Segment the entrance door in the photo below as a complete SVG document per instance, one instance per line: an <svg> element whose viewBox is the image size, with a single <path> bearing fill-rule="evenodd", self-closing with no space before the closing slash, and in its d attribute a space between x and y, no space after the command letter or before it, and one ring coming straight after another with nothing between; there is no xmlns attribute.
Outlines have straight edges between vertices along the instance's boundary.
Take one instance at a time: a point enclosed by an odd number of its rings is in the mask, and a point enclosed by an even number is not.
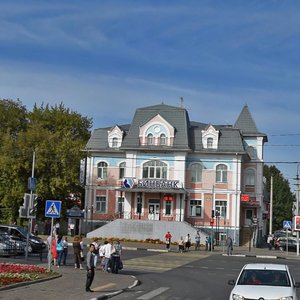
<svg viewBox="0 0 300 300"><path fill-rule="evenodd" d="M159 220L160 214L160 204L158 203L149 202L148 207L148 219L151 220Z"/></svg>
<svg viewBox="0 0 300 300"><path fill-rule="evenodd" d="M246 226L250 226L252 225L253 211L252 209L246 209L245 214L245 224Z"/></svg>

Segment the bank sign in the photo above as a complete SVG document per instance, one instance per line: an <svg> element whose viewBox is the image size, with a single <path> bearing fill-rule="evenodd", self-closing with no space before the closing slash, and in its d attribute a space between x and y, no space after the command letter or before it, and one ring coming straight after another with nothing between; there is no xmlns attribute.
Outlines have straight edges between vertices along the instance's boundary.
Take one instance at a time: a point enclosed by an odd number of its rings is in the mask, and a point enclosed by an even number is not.
<svg viewBox="0 0 300 300"><path fill-rule="evenodd" d="M179 189L178 183L179 185L179 180L173 180L155 179L141 179L137 181L137 188L159 189Z"/></svg>

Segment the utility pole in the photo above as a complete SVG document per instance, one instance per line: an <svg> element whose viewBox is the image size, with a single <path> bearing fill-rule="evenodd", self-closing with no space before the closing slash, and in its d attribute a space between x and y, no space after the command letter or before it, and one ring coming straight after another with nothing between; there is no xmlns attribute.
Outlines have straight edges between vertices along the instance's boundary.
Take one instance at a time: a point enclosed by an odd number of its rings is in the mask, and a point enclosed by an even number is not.
<svg viewBox="0 0 300 300"><path fill-rule="evenodd" d="M300 164L297 164L297 168L296 181L296 216L299 216L299 171L298 173ZM296 233L297 241L297 256L299 256L299 232L297 229Z"/></svg>
<svg viewBox="0 0 300 300"><path fill-rule="evenodd" d="M273 217L273 176L271 175L270 192L270 210L269 227L269 235L272 235L273 227L272 229Z"/></svg>

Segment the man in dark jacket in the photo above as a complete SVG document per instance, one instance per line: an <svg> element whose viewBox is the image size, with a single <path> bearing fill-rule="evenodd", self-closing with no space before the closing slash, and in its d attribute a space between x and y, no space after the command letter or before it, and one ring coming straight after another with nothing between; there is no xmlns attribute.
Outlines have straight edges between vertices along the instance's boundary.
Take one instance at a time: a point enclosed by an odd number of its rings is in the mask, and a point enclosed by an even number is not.
<svg viewBox="0 0 300 300"><path fill-rule="evenodd" d="M95 263L94 265L95 259L95 246L92 244L90 244L89 250L87 254L87 260L86 258L87 267L87 271L86 288L86 292L94 292L90 288L94 279L95 269Z"/></svg>

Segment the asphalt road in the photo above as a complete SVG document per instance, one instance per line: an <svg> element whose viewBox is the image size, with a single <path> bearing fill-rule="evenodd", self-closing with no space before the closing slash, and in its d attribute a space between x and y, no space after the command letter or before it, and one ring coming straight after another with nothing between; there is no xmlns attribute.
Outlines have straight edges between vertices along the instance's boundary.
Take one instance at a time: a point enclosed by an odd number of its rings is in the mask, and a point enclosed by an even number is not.
<svg viewBox="0 0 300 300"><path fill-rule="evenodd" d="M134 289L113 298L114 300L125 299L149 300L153 299L164 300L189 300L193 299L208 300L221 300L228 299L232 286L227 284L229 279L235 279L244 264L252 262L262 262L288 264L291 271L296 281L300 281L300 262L297 260L289 260L267 259L247 257L230 257L218 255L205 257L205 252L185 255L177 253L165 253L146 255L140 252L132 252L125 258L126 271L134 275L140 280L142 284ZM300 297L300 289L297 296Z"/></svg>

